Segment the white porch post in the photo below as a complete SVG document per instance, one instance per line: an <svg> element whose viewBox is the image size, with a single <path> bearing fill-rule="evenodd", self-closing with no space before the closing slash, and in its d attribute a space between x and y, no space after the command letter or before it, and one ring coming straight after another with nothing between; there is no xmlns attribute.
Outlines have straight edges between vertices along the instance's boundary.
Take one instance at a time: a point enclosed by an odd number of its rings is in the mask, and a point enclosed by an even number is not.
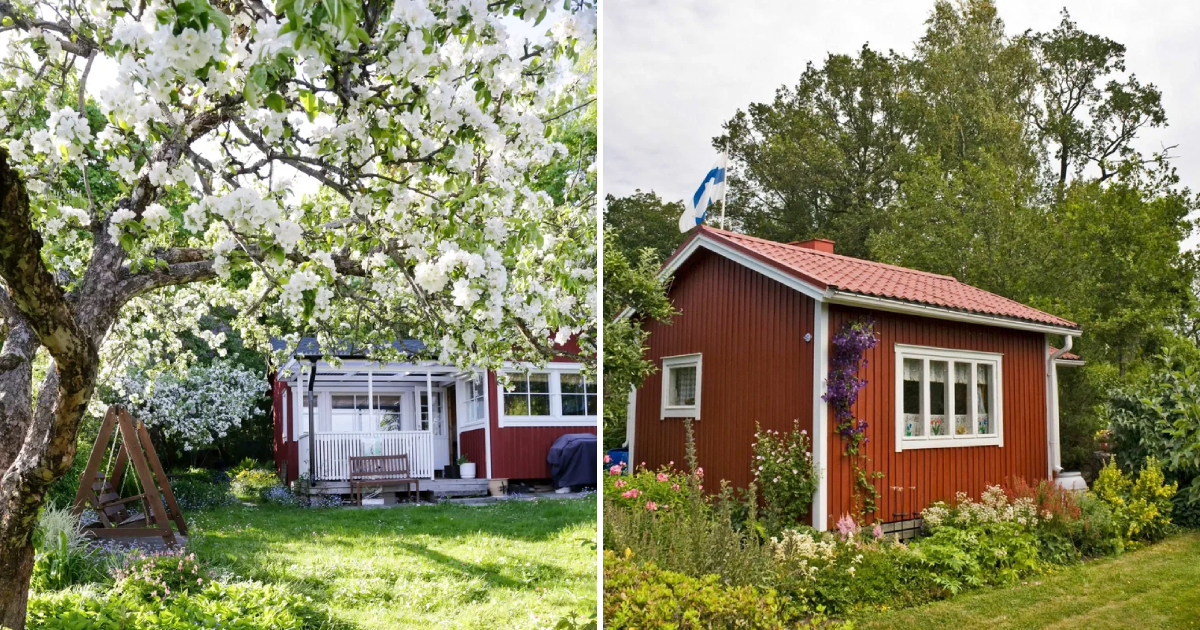
<svg viewBox="0 0 1200 630"><path fill-rule="evenodd" d="M373 432L377 431L379 426L376 420L375 409L375 400L373 392L373 374L374 368L372 364L367 364L368 390L368 405L370 425L369 430Z"/></svg>
<svg viewBox="0 0 1200 630"><path fill-rule="evenodd" d="M429 424L426 433L426 452L431 472L434 465L433 432L434 420L434 400L432 386L431 368L427 365L426 375L427 395L427 415Z"/></svg>

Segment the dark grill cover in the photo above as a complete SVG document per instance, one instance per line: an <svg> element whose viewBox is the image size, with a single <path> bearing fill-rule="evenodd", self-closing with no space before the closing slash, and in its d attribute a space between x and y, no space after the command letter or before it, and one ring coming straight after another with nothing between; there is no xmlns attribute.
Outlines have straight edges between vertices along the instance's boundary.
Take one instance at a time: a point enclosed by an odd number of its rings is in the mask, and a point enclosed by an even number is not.
<svg viewBox="0 0 1200 630"><path fill-rule="evenodd" d="M597 479L597 436L592 434L567 434L558 438L549 451L547 461L551 468L551 474L556 486L561 487L580 485L595 486Z"/></svg>

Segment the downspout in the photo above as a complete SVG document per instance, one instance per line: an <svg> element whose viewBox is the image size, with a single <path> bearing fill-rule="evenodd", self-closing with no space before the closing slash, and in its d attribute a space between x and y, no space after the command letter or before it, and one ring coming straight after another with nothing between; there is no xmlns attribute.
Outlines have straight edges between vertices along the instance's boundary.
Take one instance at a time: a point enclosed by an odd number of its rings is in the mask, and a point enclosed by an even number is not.
<svg viewBox="0 0 1200 630"><path fill-rule="evenodd" d="M307 391L308 425L309 449L309 480L310 484L315 484L315 418L313 394L315 381L317 370L317 358L310 358L311 367Z"/></svg>
<svg viewBox="0 0 1200 630"><path fill-rule="evenodd" d="M1059 414L1059 406L1056 361L1072 349L1074 336L1066 336L1063 347L1050 354L1048 358L1047 369L1049 407L1050 413L1048 420L1050 427L1049 431L1050 467L1051 479L1055 478L1062 471Z"/></svg>

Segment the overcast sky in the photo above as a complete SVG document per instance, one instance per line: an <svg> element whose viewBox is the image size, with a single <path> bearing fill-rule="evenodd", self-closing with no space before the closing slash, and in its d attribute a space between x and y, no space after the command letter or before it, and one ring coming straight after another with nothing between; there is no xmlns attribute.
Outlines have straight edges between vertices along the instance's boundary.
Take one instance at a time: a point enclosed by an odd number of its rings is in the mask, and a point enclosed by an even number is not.
<svg viewBox="0 0 1200 630"><path fill-rule="evenodd" d="M821 62L829 52L853 54L866 42L875 50L909 53L922 34L933 0L843 0L839 2L804 0L604 0L602 10L603 193L624 196L637 189L657 191L665 200L679 200L692 193L716 158L710 139L720 134L722 123L752 102L770 101L780 85L794 85L809 61ZM1126 68L1161 90L1169 128L1144 131L1139 147L1146 151L1159 149L1163 143L1179 145L1172 153L1184 185L1200 190L1200 3L1162 1L1133 3L1113 0L997 0L1007 33L1050 30L1059 23L1064 5L1082 30L1110 38L1127 46Z"/></svg>

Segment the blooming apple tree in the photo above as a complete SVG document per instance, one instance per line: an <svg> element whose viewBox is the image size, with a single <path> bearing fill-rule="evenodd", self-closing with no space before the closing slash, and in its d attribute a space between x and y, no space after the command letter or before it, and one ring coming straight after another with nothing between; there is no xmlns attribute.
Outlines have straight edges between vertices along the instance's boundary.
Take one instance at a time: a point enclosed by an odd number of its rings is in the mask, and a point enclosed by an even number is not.
<svg viewBox="0 0 1200 630"><path fill-rule="evenodd" d="M33 559L30 537L47 486L71 466L79 422L104 371L176 351L173 333L194 328L206 309L217 304L239 314L234 324L250 342L262 345L269 336L315 334L327 341L352 336L365 343L418 336L444 361L493 367L506 359L540 362L566 353L592 364L596 289L594 131L595 6L592 0L137 0L0 0L0 413L0 625L23 628L27 585ZM39 348L49 353L55 368L35 385L30 365Z"/></svg>

